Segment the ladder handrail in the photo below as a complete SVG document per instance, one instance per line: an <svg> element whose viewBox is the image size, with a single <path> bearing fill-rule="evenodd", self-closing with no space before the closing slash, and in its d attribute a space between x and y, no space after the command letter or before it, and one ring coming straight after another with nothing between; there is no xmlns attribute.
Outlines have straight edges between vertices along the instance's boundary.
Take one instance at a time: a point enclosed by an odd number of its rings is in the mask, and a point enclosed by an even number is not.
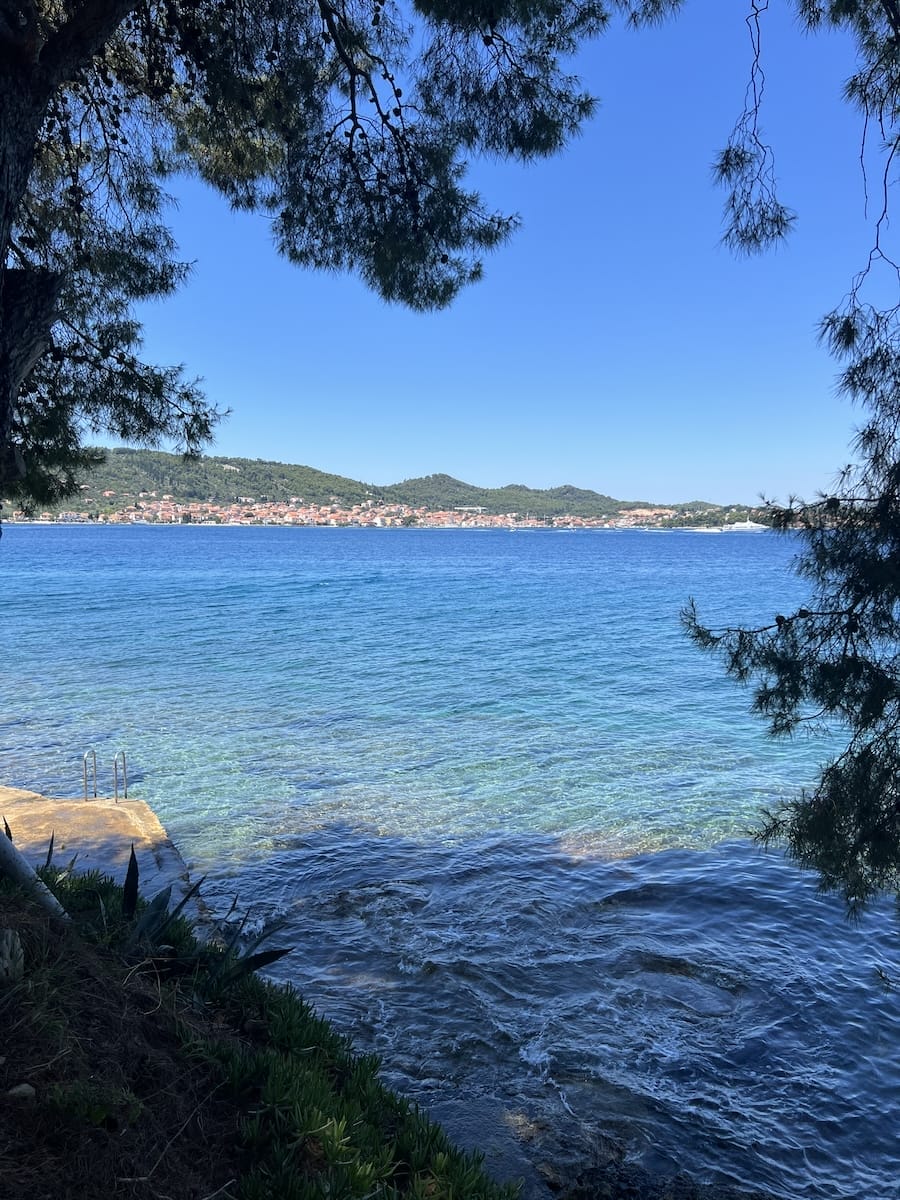
<svg viewBox="0 0 900 1200"><path fill-rule="evenodd" d="M93 797L97 799L97 758L95 749L91 748L83 754L83 786L84 800L88 800L88 758L91 757L93 761Z"/></svg>
<svg viewBox="0 0 900 1200"><path fill-rule="evenodd" d="M124 749L117 752L113 761L115 800L118 804L119 796L119 778L118 767L120 756L122 762L123 784L124 785L123 798L127 800L128 796L128 787L127 774L126 755Z"/></svg>
<svg viewBox="0 0 900 1200"><path fill-rule="evenodd" d="M123 799L128 800L128 782L126 753L124 749L120 749L116 754L113 761L114 789L115 802L119 802L119 764L121 759L123 789ZM83 754L83 794L85 802L89 799L88 790L88 760L91 760L93 783L93 798L98 798L97 775L97 754L95 748L90 748Z"/></svg>

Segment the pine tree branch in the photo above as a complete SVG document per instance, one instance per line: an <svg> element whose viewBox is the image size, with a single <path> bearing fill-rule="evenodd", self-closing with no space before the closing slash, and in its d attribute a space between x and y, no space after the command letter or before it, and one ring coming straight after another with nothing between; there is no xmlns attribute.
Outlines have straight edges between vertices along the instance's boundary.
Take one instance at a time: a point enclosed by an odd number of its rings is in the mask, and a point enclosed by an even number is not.
<svg viewBox="0 0 900 1200"><path fill-rule="evenodd" d="M49 37L40 54L40 64L56 84L68 79L78 67L88 62L106 43L121 23L138 5L138 0L85 0L65 23Z"/></svg>
<svg viewBox="0 0 900 1200"><path fill-rule="evenodd" d="M898 6L897 0L880 0L881 6L894 34L895 38L900 39L900 6Z"/></svg>

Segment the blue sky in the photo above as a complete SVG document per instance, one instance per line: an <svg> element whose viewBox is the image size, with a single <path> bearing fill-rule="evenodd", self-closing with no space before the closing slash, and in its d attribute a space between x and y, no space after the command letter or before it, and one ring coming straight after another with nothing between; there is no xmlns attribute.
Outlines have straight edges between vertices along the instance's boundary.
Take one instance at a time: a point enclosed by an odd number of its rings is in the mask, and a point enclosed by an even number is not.
<svg viewBox="0 0 900 1200"><path fill-rule="evenodd" d="M473 163L470 177L493 207L521 215L522 229L486 262L485 278L445 312L422 315L384 304L354 279L301 271L276 258L265 218L236 214L197 182L180 183L173 224L183 257L196 263L192 280L177 297L145 310L147 356L181 363L204 378L209 399L232 410L210 453L301 463L379 484L441 471L485 487L514 482L542 488L569 483L630 499L744 501L826 490L843 462L860 415L834 393L835 365L816 342L817 322L846 293L852 274L863 265L872 236L859 163L861 124L839 95L854 62L851 45L833 34L809 38L798 29L786 2L764 15L765 133L774 146L783 200L798 212L797 228L784 248L755 259L734 259L720 243L722 194L712 183L710 165L741 110L750 57L743 3L689 0L679 19L637 34L617 26L585 52L576 67L601 104L596 118L562 156L536 165Z"/></svg>

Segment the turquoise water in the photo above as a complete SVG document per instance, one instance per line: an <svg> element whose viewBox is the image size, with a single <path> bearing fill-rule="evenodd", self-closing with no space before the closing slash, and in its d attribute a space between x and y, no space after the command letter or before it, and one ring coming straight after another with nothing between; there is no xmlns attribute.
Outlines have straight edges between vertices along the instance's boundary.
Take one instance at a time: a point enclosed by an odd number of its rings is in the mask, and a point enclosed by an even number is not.
<svg viewBox="0 0 900 1200"><path fill-rule="evenodd" d="M812 881L743 840L760 810L811 782L829 747L809 740L774 746L747 714L748 698L682 638L677 611L691 594L709 619L765 620L802 597L788 571L792 545L767 534L459 531L6 526L0 548L2 599L0 722L4 782L58 794L81 794L81 752L93 745L109 788L113 754L126 749L133 792L153 804L215 904L252 903L257 924L283 919L295 951L281 968L320 1009L383 1059L385 1077L425 1105L444 1095L492 1096L571 1133L573 1146L612 1130L651 1171L686 1166L702 1177L764 1187L783 1198L897 1197L898 993L878 972L895 973L897 924L887 905L851 928L837 902L816 896Z"/></svg>

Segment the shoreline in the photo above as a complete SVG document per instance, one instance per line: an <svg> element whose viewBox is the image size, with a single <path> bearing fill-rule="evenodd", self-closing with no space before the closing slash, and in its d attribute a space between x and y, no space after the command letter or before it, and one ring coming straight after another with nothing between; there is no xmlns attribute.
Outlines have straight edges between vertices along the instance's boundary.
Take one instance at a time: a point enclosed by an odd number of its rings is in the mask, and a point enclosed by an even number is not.
<svg viewBox="0 0 900 1200"><path fill-rule="evenodd" d="M193 884L183 858L153 809L141 799L87 798L55 798L25 789L0 785L0 820L6 820L15 846L35 868L44 864L52 835L54 863L66 863L75 855L75 872L97 871L123 884L132 845L139 865L139 893L147 900L171 885L175 904ZM529 1155L515 1119L521 1115L510 1113L498 1098L464 1103L455 1094L425 1111L446 1130L452 1141L465 1150L484 1153L486 1171L500 1182L521 1179L525 1181L520 1200L552 1200L552 1192ZM188 903L187 915L201 928L212 916L199 895Z"/></svg>
<svg viewBox="0 0 900 1200"><path fill-rule="evenodd" d="M558 526L522 524L435 524L395 525L355 524L351 522L330 524L265 521L201 521L191 522L169 521L69 521L5 518L0 523L2 527L56 528L177 529L286 529L298 531L323 530L394 532L494 532L561 533L584 533L619 534L625 533L706 534L757 534L774 531L769 526L759 525L749 528L741 525L707 526L599 525Z"/></svg>
<svg viewBox="0 0 900 1200"><path fill-rule="evenodd" d="M696 1183L688 1174L658 1179L627 1158L627 1147L616 1137L595 1138L574 1121L568 1129L557 1129L539 1115L512 1108L498 1096L464 1096L457 1087L424 1110L463 1151L482 1153L486 1172L499 1182L522 1180L521 1200L595 1200L608 1195L628 1196L633 1200L774 1200L762 1192L740 1190L729 1185ZM108 874L122 884L132 843L139 863L141 895L150 899L170 884L176 901L192 885L187 866L153 809L141 799L92 798L88 799L54 798L21 788L0 786L0 816L8 822L16 846L36 867L44 863L51 835L54 839L54 859L58 863L76 855L76 870ZM210 915L199 897L190 916L202 925Z"/></svg>

